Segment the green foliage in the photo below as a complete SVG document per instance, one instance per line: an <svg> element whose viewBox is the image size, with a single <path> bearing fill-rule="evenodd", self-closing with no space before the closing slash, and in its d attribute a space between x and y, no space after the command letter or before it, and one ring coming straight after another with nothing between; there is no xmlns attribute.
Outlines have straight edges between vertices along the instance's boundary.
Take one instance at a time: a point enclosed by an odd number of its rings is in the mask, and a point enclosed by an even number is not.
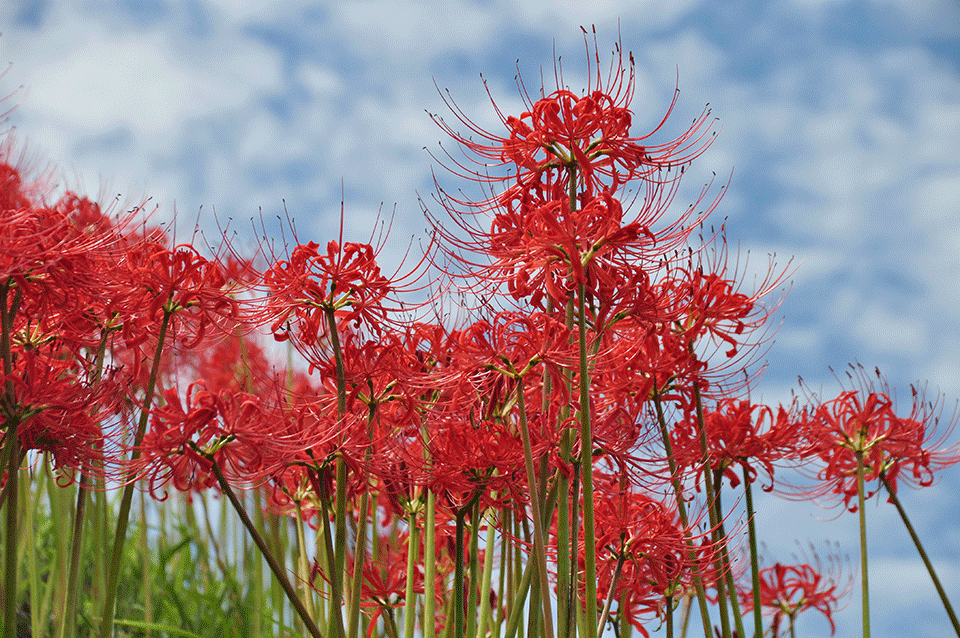
<svg viewBox="0 0 960 638"><path fill-rule="evenodd" d="M272 597L264 595L258 555L244 552L243 545L229 556L201 530L194 515L171 526L162 526L162 514L148 502L150 523L145 527L142 520L131 525L129 542L125 546L119 583L114 637L144 638L191 637L245 638L266 635L298 635L296 629L276 624L280 615L272 606ZM49 500L30 495L36 505L25 519L31 526L19 539L22 570L17 593L18 637L58 636L60 604L67 565L61 535L69 532L74 508L53 512ZM100 566L110 546L94 533L94 521L88 516L80 571L79 614L76 638L97 638L102 604L103 578ZM229 506L224 500L210 502L213 508ZM63 489L74 499L76 486ZM66 499L58 499L57 505L70 502ZM221 519L218 511L209 516ZM108 499L99 498L109 507Z"/></svg>

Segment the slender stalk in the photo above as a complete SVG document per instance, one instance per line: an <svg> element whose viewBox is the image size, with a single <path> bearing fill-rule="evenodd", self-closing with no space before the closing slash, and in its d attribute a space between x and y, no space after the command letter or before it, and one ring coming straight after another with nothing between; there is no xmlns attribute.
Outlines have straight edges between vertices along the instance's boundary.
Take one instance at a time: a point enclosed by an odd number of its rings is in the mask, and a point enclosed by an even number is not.
<svg viewBox="0 0 960 638"><path fill-rule="evenodd" d="M948 616L958 637L960 637L960 623L929 558L896 493L887 480L885 475L881 474L880 479L889 494L890 500L896 507L911 537L932 580Z"/></svg>
<svg viewBox="0 0 960 638"><path fill-rule="evenodd" d="M330 575L331 589L331 613L340 616L337 623L339 634L343 634L342 604L343 578L346 559L346 494L347 472L346 462L342 454L336 454L336 478L335 513L334 566ZM334 358L337 390L337 420L341 423L346 413L346 377L334 308L328 305L325 310L331 347Z"/></svg>
<svg viewBox="0 0 960 638"><path fill-rule="evenodd" d="M673 605L673 597L669 595L665 596L666 634L666 638L674 638L674 628ZM756 636L759 638L760 634Z"/></svg>
<svg viewBox="0 0 960 638"><path fill-rule="evenodd" d="M140 514L139 527L137 539L138 543L139 557L142 562L141 572L143 593L143 622L148 623L153 623L152 581L150 571L150 565L148 536L148 529L146 517L146 492L141 492L139 501L140 505ZM147 638L151 636L151 631L147 628L146 633Z"/></svg>
<svg viewBox="0 0 960 638"><path fill-rule="evenodd" d="M302 508L300 500L294 500L296 519L295 523L297 542L297 560L299 577L303 593L303 600L306 611L311 617L315 617L315 612L310 581L310 571L308 558L306 550L306 541L303 527L304 523L302 515Z"/></svg>
<svg viewBox="0 0 960 638"><path fill-rule="evenodd" d="M455 551L454 598L455 638L465 638L465 624L464 614L465 610L464 589L464 572L463 559L465 518L481 495L481 491L476 491L467 503L454 512L455 516Z"/></svg>
<svg viewBox="0 0 960 638"><path fill-rule="evenodd" d="M110 565L107 575L106 590L101 620L100 636L112 636L117 593L123 550L125 544L134 489L133 477L128 477L122 496L118 516ZM169 304L164 306L164 312L160 326L148 383L140 418L134 439L130 462L135 463L140 456L140 448L147 426L164 344L170 321L175 311L175 307Z"/></svg>
<svg viewBox="0 0 960 638"><path fill-rule="evenodd" d="M83 471L79 477L77 497L69 555L70 561L67 587L64 593L65 598L63 602L64 608L58 633L58 638L73 638L75 634L77 621L77 599L79 579L79 564L81 559L82 545L82 530L86 512L87 496L90 478Z"/></svg>
<svg viewBox="0 0 960 638"><path fill-rule="evenodd" d="M329 520L329 516L325 514L322 518L321 526L326 562L325 566L328 574L333 568L335 554ZM331 593L329 603L329 615L326 626L328 632L332 635L343 636L344 631L339 601L335 601ZM319 495L324 513L331 511L330 498L326 489L325 480L317 477L315 472L311 471L309 475L316 491ZM332 593L332 583L335 579L331 576L328 580L331 584ZM324 473L330 468L323 468Z"/></svg>
<svg viewBox="0 0 960 638"><path fill-rule="evenodd" d="M858 502L858 507L860 531L861 572L862 616L863 638L870 638L869 584L868 577L867 542L866 534L865 503L864 470L863 452L860 448L856 450L857 468Z"/></svg>
<svg viewBox="0 0 960 638"><path fill-rule="evenodd" d="M725 579L737 636L746 636L739 607L736 587L730 562L724 523L724 518L721 503L722 470L717 469L715 473L714 485L716 489L714 500L718 522L718 537L721 542L720 552L724 568L723 576Z"/></svg>
<svg viewBox="0 0 960 638"><path fill-rule="evenodd" d="M753 605L754 635L758 638L763 635L761 599L759 573L759 564L758 547L755 523L755 511L753 506L752 487L747 467L743 466L743 471L748 527L748 535L751 565L751 576Z"/></svg>
<svg viewBox="0 0 960 638"><path fill-rule="evenodd" d="M18 486L18 477L20 462L20 451L17 430L19 419L9 419L4 425L5 435L4 456L7 460L7 478L5 486L7 490L5 532L4 619L4 636L16 636L17 602L16 598L17 586L17 576L18 508L17 504Z"/></svg>
<svg viewBox="0 0 960 638"><path fill-rule="evenodd" d="M42 587L37 564L37 552L36 535L28 533L22 540L32 546L26 548L27 576L27 583L29 595L30 625L32 635L40 635L40 621L43 610L40 602ZM18 486L18 511L23 513L22 529L31 531L35 529L34 516L37 511L40 498L34 498L32 482L37 486L37 497L40 494L45 473L40 474L34 482L30 473L26 473ZM52 588L55 582L65 571L62 565L51 566L51 573L48 579L48 587ZM54 530L54 545L57 551L64 549L62 539L62 527ZM51 502L51 513L56 512L64 502L63 497ZM63 560L61 554L57 563ZM43 461L50 461L47 457Z"/></svg>
<svg viewBox="0 0 960 638"><path fill-rule="evenodd" d="M510 559L510 547L507 543L507 534L511 524L510 508L503 506L500 511L501 547L499 569L499 578L497 594L497 600L500 601L492 630L492 636L501 636L501 628L509 611L509 604L510 598L507 593L513 579L512 574L512 563Z"/></svg>
<svg viewBox="0 0 960 638"><path fill-rule="evenodd" d="M716 502L719 486L715 490L710 465L709 447L706 434L702 403L699 384L695 382L693 387L695 396L698 430L702 456L701 465L704 481L709 515L714 541L722 544L723 540L720 536L720 519L721 513L717 511ZM726 599L727 597L724 574L723 553L722 550L715 562L717 573L716 583L722 638L731 638L731 633Z"/></svg>
<svg viewBox="0 0 960 638"><path fill-rule="evenodd" d="M202 455L209 461L222 492L226 496L237 513L248 533L255 543L274 574L307 630L313 638L323 638L318 626L307 610L303 602L297 594L295 589L287 577L285 570L270 551L267 545L229 484L212 454Z"/></svg>
<svg viewBox="0 0 960 638"><path fill-rule="evenodd" d="M417 524L417 518L416 511L410 511L408 521L409 530L408 537L407 568L405 594L404 629L404 638L414 638L416 597L414 590L416 569L418 561L419 541L419 528Z"/></svg>
<svg viewBox="0 0 960 638"><path fill-rule="evenodd" d="M537 568L529 561L523 569L519 583L514 587L510 601L512 606L504 634L504 638L515 638L520 627L523 614L524 603L528 592L533 571ZM518 567L514 567L515 573L519 571Z"/></svg>
<svg viewBox="0 0 960 638"><path fill-rule="evenodd" d="M597 627L597 634L601 635L603 631L603 627L609 617L610 611L619 579L621 575L626 556L625 553L624 542L625 534L621 534L621 543L620 550L614 574L609 586L607 594Z"/></svg>
<svg viewBox="0 0 960 638"><path fill-rule="evenodd" d="M435 638L436 633L435 592L436 570L436 561L432 558L436 556L435 528L436 496L434 490L428 490L424 526L424 550L427 557L425 561L424 590L424 611L423 638Z"/></svg>
<svg viewBox="0 0 960 638"><path fill-rule="evenodd" d="M597 638L596 627L597 609L596 542L593 494L593 465L592 460L593 444L589 394L590 384L590 376L588 367L585 310L585 286L581 282L578 286L578 306L577 310L579 353L580 415L581 433L580 467L583 496L584 560L585 602L585 625L587 632L584 638Z"/></svg>
<svg viewBox="0 0 960 638"><path fill-rule="evenodd" d="M527 480L530 493L530 504L533 521L534 551L531 561L536 563L537 573L543 617L545 638L554 638L554 631L551 607L550 592L546 563L543 523L538 495L538 486L535 474L529 430L526 414L525 405L523 377L518 377L516 391L520 425L520 429L524 452Z"/></svg>
<svg viewBox="0 0 960 638"><path fill-rule="evenodd" d="M349 615L347 636L353 638L358 635L360 623L360 605L363 575L363 569L366 559L366 551L368 520L369 498L369 492L365 490L360 500L358 523L354 556L354 567L351 584L349 600Z"/></svg>
<svg viewBox="0 0 960 638"><path fill-rule="evenodd" d="M81 560L83 527L85 518L88 492L91 486L87 461L82 470L77 484L78 490L73 525L73 531L69 556L70 558L68 580L68 584L64 594L65 598L62 602L64 611L61 617L61 622L58 634L58 638L74 638L77 622L77 601L79 590L79 567ZM98 385L101 378L110 330L105 326L101 333L101 337L95 359L91 383L94 387Z"/></svg>
<svg viewBox="0 0 960 638"><path fill-rule="evenodd" d="M488 627L492 625L491 602L490 597L487 593L491 590L492 571L496 532L493 517L493 510L489 509L484 516L487 522L487 533L483 569L481 578L479 620L476 634L479 638L486 636Z"/></svg>
<svg viewBox="0 0 960 638"><path fill-rule="evenodd" d="M465 638L465 623L464 614L465 610L464 591L464 569L463 564L464 522L466 511L465 507L456 512L455 525L455 559L454 590L455 638Z"/></svg>
<svg viewBox="0 0 960 638"><path fill-rule="evenodd" d="M580 513L579 506L580 484L580 464L579 457L572 462L572 470L573 482L570 489L570 501L571 505L570 518L571 537L569 559L570 587L568 594L567 620L568 626L568 637L576 638L578 632L582 635L581 627L582 609L578 602L578 591L580 577L578 556L579 552L578 541Z"/></svg>
<svg viewBox="0 0 960 638"><path fill-rule="evenodd" d="M477 585L479 578L479 559L480 513L479 500L473 502L470 512L470 538L468 559L469 563L469 588L467 600L467 608L470 612L466 619L466 629L468 638L477 638L478 617L477 612L479 606Z"/></svg>
<svg viewBox="0 0 960 638"><path fill-rule="evenodd" d="M669 469L671 474L671 481L674 491L681 523L684 527L686 536L687 553L692 566L697 565L695 548L689 534L689 525L685 502L682 492L682 488L672 450L672 446L659 393L654 391L653 399ZM713 635L705 589L700 572L696 569L694 575L694 585L697 597L705 638L713 638ZM686 621L684 627L684 635L686 631Z"/></svg>
<svg viewBox="0 0 960 638"><path fill-rule="evenodd" d="M14 636L16 632L17 552L18 533L17 520L18 473L21 460L18 431L21 419L9 417L3 425L4 437L3 456L7 461L7 479L3 490L6 495L4 590L4 636ZM3 360L3 368L6 379L4 391L6 402L11 409L15 404L15 396L12 379L12 358L11 341L13 326L13 317L18 309L21 296L21 289L17 288L13 302L8 308L8 295L12 282L8 279L0 289L0 354Z"/></svg>

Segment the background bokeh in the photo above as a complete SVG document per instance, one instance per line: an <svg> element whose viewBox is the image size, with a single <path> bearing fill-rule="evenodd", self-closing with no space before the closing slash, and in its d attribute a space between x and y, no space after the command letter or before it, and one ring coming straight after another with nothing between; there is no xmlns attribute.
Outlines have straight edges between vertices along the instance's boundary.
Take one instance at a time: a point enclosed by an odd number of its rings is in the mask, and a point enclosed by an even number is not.
<svg viewBox="0 0 960 638"><path fill-rule="evenodd" d="M378 217L394 220L384 261L395 262L425 227L419 197L435 212L432 157L444 137L427 113L447 114L438 88L449 93L464 112L492 130L499 125L480 76L505 114L522 108L514 81L518 68L530 92L554 83L554 59L561 57L565 83L576 91L585 80L586 60L582 27L595 26L603 65L618 40L636 59L635 125L641 134L657 126L678 85L680 98L659 139L674 138L709 104L720 134L708 152L695 163L675 204L682 211L716 172L715 189L731 180L713 222L726 222L732 249L752 256L745 270L764 274L769 252L796 267L791 291L775 316L783 323L767 356L768 368L754 400L786 400L798 377L829 396L841 388L830 373L858 360L871 371L876 365L908 402L910 382L928 383L929 394L944 393L948 413L960 392L960 4L951 0L730 2L637 0L588 3L562 0L402 2L7 0L0 4L0 61L10 64L0 89L17 108L4 123L35 156L54 162L63 185L129 205L149 196L160 220L177 216L177 234L188 241L196 223L208 236L225 226L253 244L255 223L279 234L278 216L294 218L300 239L326 242L336 231L343 200L348 235L364 240ZM875 635L948 636L948 621L892 506L882 502L868 506ZM960 469L952 467L935 487L902 495L954 601L960 602ZM766 497L761 501L758 525L772 560L788 560L795 542L836 540L856 564L856 516ZM837 615L839 636L859 633L859 601ZM829 625L811 614L800 621L801 636L828 636ZM445 187L457 188L456 180L437 171Z"/></svg>

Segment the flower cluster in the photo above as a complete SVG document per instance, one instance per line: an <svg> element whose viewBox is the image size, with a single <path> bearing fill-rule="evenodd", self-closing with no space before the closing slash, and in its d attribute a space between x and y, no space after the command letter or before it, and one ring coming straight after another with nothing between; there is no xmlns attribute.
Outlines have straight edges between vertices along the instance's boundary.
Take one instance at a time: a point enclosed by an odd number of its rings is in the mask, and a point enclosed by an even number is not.
<svg viewBox="0 0 960 638"><path fill-rule="evenodd" d="M712 141L709 110L672 139L656 143L675 104L652 130L636 133L631 105L636 88L632 59L618 49L604 81L594 52L581 95L559 81L532 100L521 83L523 113L499 116L503 131L484 131L448 99L460 128L433 117L467 158L448 157L455 174L481 184L489 193L478 202L440 190L430 246L410 273L384 274L378 261L383 245L350 241L304 242L246 259L226 243L210 255L146 225L138 209L114 215L70 192L48 206L45 178L30 181L8 143L0 147L0 398L8 504L21 466L49 459L65 483L80 475L81 504L91 476L124 484L113 554L121 557L134 484L162 502L174 492L219 491L233 504L293 604L305 630L316 636L398 635L402 619L405 635L512 635L526 621L526 635L597 637L607 622L641 631L655 618L671 630L675 607L696 597L707 636L711 605L718 610L724 635L744 634L738 604L753 610L761 632L761 611L774 609L773 630L806 609L817 609L834 625L832 612L847 590L822 574L821 564L773 565L746 587L734 537L742 533L735 508L724 509L721 496L744 497L753 564L757 563L751 484L774 490L774 473L783 466L814 468L803 495L863 501L864 484L927 486L937 471L960 460L960 448L947 442L954 424L915 390L909 415L899 417L889 388L866 381L830 400L767 406L750 400L786 270L771 263L760 285L747 290L740 262L729 254L724 229L705 233L705 220L719 203L708 185L685 212L671 210L683 174ZM298 533L298 594L234 492L256 489L267 512L290 518ZM299 363L282 365L268 354L277 341L289 345ZM447 298L462 300L466 315L453 321L440 311ZM308 557L304 526L312 527L318 553ZM111 635L112 608L107 600L101 635ZM410 292L434 291L427 301L410 301Z"/></svg>

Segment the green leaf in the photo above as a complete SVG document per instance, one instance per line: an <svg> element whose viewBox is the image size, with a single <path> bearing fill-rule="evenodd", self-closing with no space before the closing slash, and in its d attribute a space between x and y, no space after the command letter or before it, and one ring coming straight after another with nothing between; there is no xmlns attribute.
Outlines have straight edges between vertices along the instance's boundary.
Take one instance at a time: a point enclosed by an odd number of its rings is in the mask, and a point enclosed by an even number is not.
<svg viewBox="0 0 960 638"><path fill-rule="evenodd" d="M174 636L181 636L187 638L204 638L196 634L189 631L174 627L157 623L153 623L141 621L121 619L114 619L114 624L127 626L139 629L162 631Z"/></svg>

